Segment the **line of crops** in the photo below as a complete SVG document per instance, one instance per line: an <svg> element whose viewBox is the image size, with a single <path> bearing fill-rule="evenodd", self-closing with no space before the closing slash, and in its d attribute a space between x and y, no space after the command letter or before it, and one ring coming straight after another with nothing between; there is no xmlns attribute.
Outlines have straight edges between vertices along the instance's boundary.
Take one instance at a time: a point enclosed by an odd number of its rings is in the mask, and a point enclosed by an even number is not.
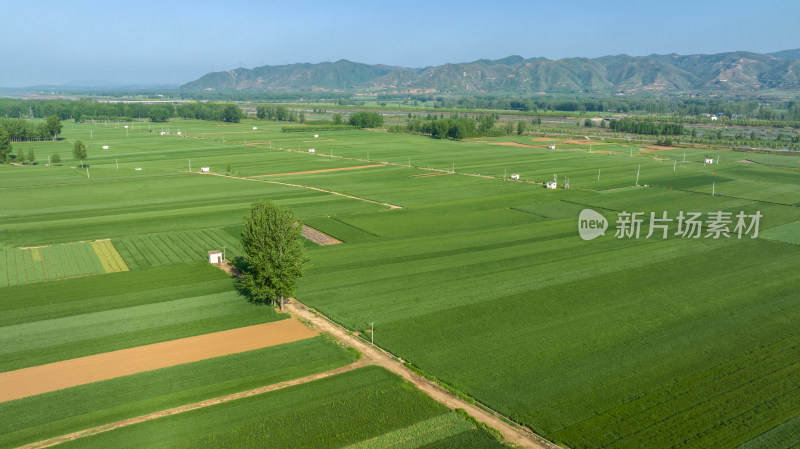
<svg viewBox="0 0 800 449"><path fill-rule="evenodd" d="M114 446L122 448L146 445L150 447L209 448L223 447L240 448L336 448L380 435L446 413L447 409L395 375L379 367L369 366L356 370L308 383L159 419L111 431L65 444L85 448Z"/></svg>
<svg viewBox="0 0 800 449"><path fill-rule="evenodd" d="M101 261L93 249L92 243L84 242L25 249L16 248L0 249L0 287L10 286L68 278L101 274L106 272Z"/></svg>
<svg viewBox="0 0 800 449"><path fill-rule="evenodd" d="M185 364L56 391L0 404L0 412L5 418L0 424L0 447L14 447L115 421L255 388L336 368L353 361L354 356L325 337L320 336L287 344Z"/></svg>
<svg viewBox="0 0 800 449"><path fill-rule="evenodd" d="M226 257L231 260L241 255L240 242L232 235L221 228L217 228L146 235L114 239L115 246L119 247L121 255L131 269L136 269L182 263L194 262L207 259L207 251L212 250L222 250L224 245L226 252Z"/></svg>
<svg viewBox="0 0 800 449"><path fill-rule="evenodd" d="M377 437L372 439L363 441L347 447L347 449L377 449L390 447L394 449L409 449L437 447L463 447L476 448L505 447L492 437L476 428L474 424L466 420L463 416L456 412L450 412ZM455 445L451 438L457 438L462 445Z"/></svg>
<svg viewBox="0 0 800 449"><path fill-rule="evenodd" d="M0 296L5 299L0 305L0 371L8 371L93 354L273 321L284 318L269 308L250 304L234 290L228 274L204 262L145 269L99 276L27 285L0 289ZM48 303L43 303L42 298L48 298Z"/></svg>

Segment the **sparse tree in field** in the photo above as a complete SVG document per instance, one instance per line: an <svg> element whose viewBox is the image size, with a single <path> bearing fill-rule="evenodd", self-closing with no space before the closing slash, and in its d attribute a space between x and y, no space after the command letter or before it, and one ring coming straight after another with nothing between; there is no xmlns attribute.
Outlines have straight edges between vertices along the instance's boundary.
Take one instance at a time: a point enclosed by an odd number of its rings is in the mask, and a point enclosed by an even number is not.
<svg viewBox="0 0 800 449"><path fill-rule="evenodd" d="M16 157L15 158L15 162L20 164L24 164L26 160L26 156L23 149L19 148L17 151Z"/></svg>
<svg viewBox="0 0 800 449"><path fill-rule="evenodd" d="M27 161L32 164L34 164L36 157L33 149L31 148L29 148L27 154Z"/></svg>
<svg viewBox="0 0 800 449"><path fill-rule="evenodd" d="M55 164L56 165L60 164L61 160L60 155L57 153L53 153L50 158L51 164Z"/></svg>
<svg viewBox="0 0 800 449"><path fill-rule="evenodd" d="M233 104L229 104L224 108L222 117L223 121L231 123L239 123L241 119L243 114L240 108Z"/></svg>
<svg viewBox="0 0 800 449"><path fill-rule="evenodd" d="M349 124L358 128L376 128L382 126L384 122L383 116L380 113L360 111L350 115L349 120Z"/></svg>
<svg viewBox="0 0 800 449"><path fill-rule="evenodd" d="M592 127L593 125L593 123L591 119L590 118L586 118L584 122L584 126L587 127Z"/></svg>
<svg viewBox="0 0 800 449"><path fill-rule="evenodd" d="M606 128L606 124L604 119L603 121L602 118L600 122L600 127L602 128Z"/></svg>
<svg viewBox="0 0 800 449"><path fill-rule="evenodd" d="M256 113L257 118L261 120L263 120L267 118L267 110L266 106L261 105L263 106L257 106Z"/></svg>
<svg viewBox="0 0 800 449"><path fill-rule="evenodd" d="M287 208L279 206L272 202L260 201L252 204L250 213L245 217L241 236L244 256L238 264L242 274L238 285L248 293L252 301L273 303L277 301L282 309L285 299L294 296L296 283L303 273L303 266L307 259L302 241L302 225L292 211Z"/></svg>
<svg viewBox="0 0 800 449"><path fill-rule="evenodd" d="M305 122L305 113L304 111L300 111L299 114L299 123L304 124Z"/></svg>
<svg viewBox="0 0 800 449"><path fill-rule="evenodd" d="M10 143L10 137L7 131L2 127L0 127L0 163L3 163L7 161L8 155L12 152L12 147Z"/></svg>
<svg viewBox="0 0 800 449"><path fill-rule="evenodd" d="M333 124L336 125L342 125L343 123L342 113L336 113L334 114L333 115Z"/></svg>
<svg viewBox="0 0 800 449"><path fill-rule="evenodd" d="M526 129L526 126L524 122L520 121L517 125L517 134L519 135L523 135Z"/></svg>
<svg viewBox="0 0 800 449"><path fill-rule="evenodd" d="M88 157L87 156L86 146L81 140L77 140L73 146L73 158L81 162Z"/></svg>
<svg viewBox="0 0 800 449"><path fill-rule="evenodd" d="M170 112L166 108L160 107L154 107L149 110L148 115L151 121L151 122L160 123L167 122L170 116Z"/></svg>
<svg viewBox="0 0 800 449"><path fill-rule="evenodd" d="M56 139L57 135L61 132L62 128L61 122L57 115L52 115L46 118L46 127L47 131L54 141Z"/></svg>

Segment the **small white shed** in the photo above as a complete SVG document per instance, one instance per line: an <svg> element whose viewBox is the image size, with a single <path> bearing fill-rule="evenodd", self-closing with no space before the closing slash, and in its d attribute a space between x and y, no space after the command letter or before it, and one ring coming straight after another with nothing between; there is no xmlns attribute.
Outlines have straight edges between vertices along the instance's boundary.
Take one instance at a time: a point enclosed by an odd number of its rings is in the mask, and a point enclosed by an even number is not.
<svg viewBox="0 0 800 449"><path fill-rule="evenodd" d="M201 167L201 172L204 173L210 173L210 167Z"/></svg>
<svg viewBox="0 0 800 449"><path fill-rule="evenodd" d="M212 250L214 251L208 251L208 262L212 264L218 264L222 262L222 251L216 250Z"/></svg>
<svg viewBox="0 0 800 449"><path fill-rule="evenodd" d="M310 153L315 153L315 149L313 148L311 148L307 151Z"/></svg>
<svg viewBox="0 0 800 449"><path fill-rule="evenodd" d="M704 159L704 163L707 164L713 164L715 159L707 157Z"/></svg>
<svg viewBox="0 0 800 449"><path fill-rule="evenodd" d="M519 174L511 174L510 177L513 180L519 180L520 176Z"/></svg>
<svg viewBox="0 0 800 449"><path fill-rule="evenodd" d="M552 145L548 146L548 149L554 150L556 148L555 145Z"/></svg>
<svg viewBox="0 0 800 449"><path fill-rule="evenodd" d="M252 127L253 130L257 130L259 128L255 127Z"/></svg>
<svg viewBox="0 0 800 449"><path fill-rule="evenodd" d="M159 135L163 136L167 134L167 133L163 131L159 133L161 134Z"/></svg>
<svg viewBox="0 0 800 449"><path fill-rule="evenodd" d="M102 145L102 149L106 150L110 148L109 147L108 145L104 145L103 147Z"/></svg>
<svg viewBox="0 0 800 449"><path fill-rule="evenodd" d="M556 189L557 187L557 182L553 181L550 181L546 183L546 188L549 189Z"/></svg>

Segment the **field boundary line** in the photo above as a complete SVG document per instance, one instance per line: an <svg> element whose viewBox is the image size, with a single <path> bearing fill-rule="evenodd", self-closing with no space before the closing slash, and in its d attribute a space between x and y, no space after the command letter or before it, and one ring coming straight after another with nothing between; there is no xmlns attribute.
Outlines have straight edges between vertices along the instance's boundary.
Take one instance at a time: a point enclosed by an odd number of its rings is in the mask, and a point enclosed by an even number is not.
<svg viewBox="0 0 800 449"><path fill-rule="evenodd" d="M362 359L348 365L331 370L273 384L224 396L214 398L148 414L115 422L92 428L79 431L18 447L22 449L34 449L54 446L69 441L152 420L236 400L261 394L322 379L358 369L369 364L367 360Z"/></svg>
<svg viewBox="0 0 800 449"><path fill-rule="evenodd" d="M348 198L359 200L389 207L391 209L402 209L402 206L392 204L369 199L346 194L343 193L310 186L262 179L257 179L250 177L243 177L231 176L214 173L210 173L212 175L221 177L257 182L261 182L287 186L294 187L304 188L345 197ZM204 175L208 175L208 172Z"/></svg>
<svg viewBox="0 0 800 449"><path fill-rule="evenodd" d="M295 172L272 174L257 175L249 176L251 178L267 177L309 174L322 173L340 171L352 170L368 168L381 167L385 167L387 164L374 164L372 165L354 166L337 168L314 170L307 171Z"/></svg>

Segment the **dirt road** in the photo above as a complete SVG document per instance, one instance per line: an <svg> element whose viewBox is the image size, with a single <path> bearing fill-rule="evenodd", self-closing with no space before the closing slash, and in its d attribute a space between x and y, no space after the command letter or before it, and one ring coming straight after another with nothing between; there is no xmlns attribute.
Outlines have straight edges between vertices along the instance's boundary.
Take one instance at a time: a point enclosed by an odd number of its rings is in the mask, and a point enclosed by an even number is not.
<svg viewBox="0 0 800 449"><path fill-rule="evenodd" d="M310 322L321 331L330 333L341 340L359 350L370 361L399 375L439 402L452 409L460 408L466 410L471 416L497 430L504 436L505 440L524 448L553 449L560 447L533 433L530 429L510 424L501 419L498 415L456 397L446 390L410 370L387 353L373 346L350 334L344 329L317 313L313 313L303 304L294 300L286 304L284 310L297 317Z"/></svg>

